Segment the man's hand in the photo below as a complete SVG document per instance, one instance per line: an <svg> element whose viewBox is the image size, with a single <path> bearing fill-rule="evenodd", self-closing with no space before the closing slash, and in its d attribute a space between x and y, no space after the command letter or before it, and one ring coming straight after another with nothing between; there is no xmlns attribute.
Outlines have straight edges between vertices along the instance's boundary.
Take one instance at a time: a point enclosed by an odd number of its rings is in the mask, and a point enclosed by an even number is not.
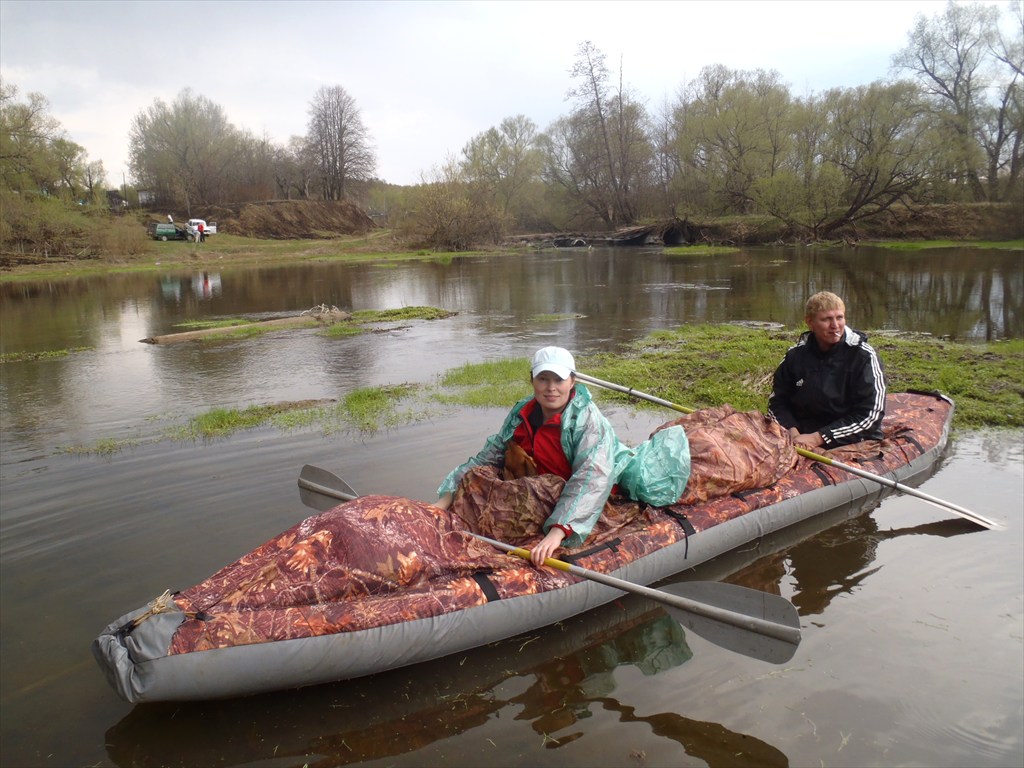
<svg viewBox="0 0 1024 768"><path fill-rule="evenodd" d="M824 441L820 433L815 432L804 434L797 434L793 440L794 444L805 449L814 449L819 448L824 445Z"/></svg>

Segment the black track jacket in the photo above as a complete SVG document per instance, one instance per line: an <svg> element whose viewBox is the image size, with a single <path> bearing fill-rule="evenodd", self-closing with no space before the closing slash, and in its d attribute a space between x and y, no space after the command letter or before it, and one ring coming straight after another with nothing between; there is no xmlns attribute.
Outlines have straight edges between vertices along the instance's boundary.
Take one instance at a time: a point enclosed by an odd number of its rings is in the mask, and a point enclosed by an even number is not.
<svg viewBox="0 0 1024 768"><path fill-rule="evenodd" d="M787 429L796 426L801 433L819 432L828 448L844 445L866 439L881 439L886 390L882 363L876 352L867 342L867 335L846 326L843 339L827 352L822 352L810 331L803 333L797 344L789 349L774 375L773 392L769 400L769 415Z"/></svg>

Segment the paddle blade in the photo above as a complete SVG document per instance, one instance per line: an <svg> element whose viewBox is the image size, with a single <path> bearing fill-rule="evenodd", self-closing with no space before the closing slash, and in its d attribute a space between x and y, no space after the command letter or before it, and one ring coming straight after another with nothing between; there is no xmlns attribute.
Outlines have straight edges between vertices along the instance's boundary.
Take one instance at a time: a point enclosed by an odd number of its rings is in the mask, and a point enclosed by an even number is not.
<svg viewBox="0 0 1024 768"><path fill-rule="evenodd" d="M660 590L691 600L757 619L771 622L796 629L800 627L799 613L791 602L779 596L740 586L718 582L682 582L661 586ZM794 641L768 636L760 632L720 621L672 606L665 607L684 628L723 648L753 658L775 664L785 663L793 657L799 644L799 634Z"/></svg>
<svg viewBox="0 0 1024 768"><path fill-rule="evenodd" d="M300 489L300 497L304 504L313 508L325 511L339 504L359 497L358 493L342 479L328 471L312 465L304 465L297 482Z"/></svg>

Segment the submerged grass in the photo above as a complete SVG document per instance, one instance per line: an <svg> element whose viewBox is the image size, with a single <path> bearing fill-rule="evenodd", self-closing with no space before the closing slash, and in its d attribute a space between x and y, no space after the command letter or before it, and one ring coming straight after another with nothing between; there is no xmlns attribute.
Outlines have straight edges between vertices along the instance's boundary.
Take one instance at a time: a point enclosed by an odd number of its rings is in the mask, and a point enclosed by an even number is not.
<svg viewBox="0 0 1024 768"><path fill-rule="evenodd" d="M365 388L356 390L346 396L334 410L334 416L344 425L353 427L361 432L373 433L382 428L389 428L418 419L421 414L411 411L399 412L399 405L416 391L416 387L407 384L403 385Z"/></svg>
<svg viewBox="0 0 1024 768"><path fill-rule="evenodd" d="M302 401L250 406L243 409L216 408L194 417L185 425L171 429L166 436L178 440L188 440L220 438L241 430L269 426L284 430L312 427L321 427L328 432L346 428L368 433L414 421L422 416L421 412L399 410L400 404L412 396L417 388L412 385L404 384L391 386L365 388L353 391L340 401Z"/></svg>
<svg viewBox="0 0 1024 768"><path fill-rule="evenodd" d="M75 352L90 351L94 347L76 347L66 349L25 352L6 353L0 354L0 364L5 363L22 362L65 357Z"/></svg>
<svg viewBox="0 0 1024 768"><path fill-rule="evenodd" d="M127 448L132 448L138 445L140 441L136 439L123 439L105 438L98 441L91 446L61 446L56 449L58 454L111 456Z"/></svg>

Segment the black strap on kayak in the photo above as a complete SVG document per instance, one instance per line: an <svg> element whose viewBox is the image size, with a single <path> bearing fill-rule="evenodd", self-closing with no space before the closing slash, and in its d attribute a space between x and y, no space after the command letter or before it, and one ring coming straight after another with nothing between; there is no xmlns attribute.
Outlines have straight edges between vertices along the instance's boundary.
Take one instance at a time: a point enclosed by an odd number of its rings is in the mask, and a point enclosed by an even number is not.
<svg viewBox="0 0 1024 768"><path fill-rule="evenodd" d="M835 483L831 476L827 473L819 463L816 462L811 464L811 469L822 481L824 485L834 485Z"/></svg>
<svg viewBox="0 0 1024 768"><path fill-rule="evenodd" d="M777 483L773 483L763 488L758 488L735 491L730 495L742 501L746 502L747 498L761 492L761 491L768 490L774 487Z"/></svg>
<svg viewBox="0 0 1024 768"><path fill-rule="evenodd" d="M582 551L560 555L558 559L573 564L577 561L604 550L610 550L616 553L620 544L622 543L620 538L617 537L600 545Z"/></svg>
<svg viewBox="0 0 1024 768"><path fill-rule="evenodd" d="M688 556L689 537L697 532L684 513L675 511L670 507L665 507L662 511L677 522L683 530L685 543L684 554L684 561Z"/></svg>
<svg viewBox="0 0 1024 768"><path fill-rule="evenodd" d="M918 450L920 455L924 455L925 450L919 441L915 439L911 434L900 435L900 438L914 445Z"/></svg>
<svg viewBox="0 0 1024 768"><path fill-rule="evenodd" d="M472 577L485 596L488 602L496 601L502 599L496 587L485 572L477 572L472 575Z"/></svg>

